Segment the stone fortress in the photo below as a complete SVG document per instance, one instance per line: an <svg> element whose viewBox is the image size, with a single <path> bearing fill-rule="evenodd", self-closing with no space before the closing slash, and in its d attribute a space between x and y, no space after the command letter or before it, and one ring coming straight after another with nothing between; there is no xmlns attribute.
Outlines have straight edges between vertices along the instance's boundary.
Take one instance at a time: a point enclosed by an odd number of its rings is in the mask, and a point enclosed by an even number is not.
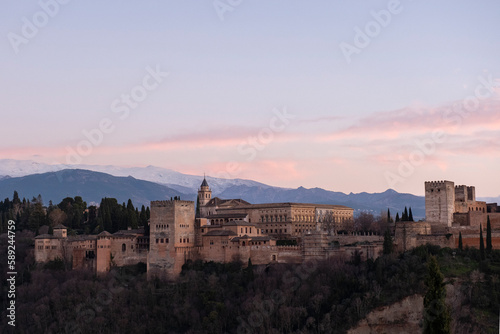
<svg viewBox="0 0 500 334"><path fill-rule="evenodd" d="M259 265L277 263L300 263L306 260L336 258L350 261L356 253L364 260L379 257L383 248L383 237L379 235L353 233L353 209L346 206L302 203L276 203L252 204L240 199L222 199L214 197L205 178L198 192L198 206L194 202L177 199L151 202L150 209L149 236L144 234L144 229L120 231L112 234L105 231L97 235L67 236L67 229L61 225L54 227L54 235L43 234L35 237L35 258L37 262L44 262L58 258L64 259L75 268L89 268L98 273L109 271L111 267L147 263L148 278L157 277L163 279L176 278L187 260L197 260L223 262L239 261ZM398 250L402 251L428 243L451 247L458 246L458 233L462 233L464 246L479 247L479 224L486 230L486 220L488 215L494 231L500 231L500 210L497 205L476 201L474 187L456 186L450 181L425 182L426 221L416 222L399 222L394 225L394 241ZM493 232L493 244L500 246L500 233Z"/></svg>
<svg viewBox="0 0 500 334"><path fill-rule="evenodd" d="M427 243L454 248L458 247L459 234L461 233L464 247L469 246L479 248L479 240L480 226L482 226L484 238L486 234L487 219L489 215L492 231L492 245L500 247L500 209L496 203L489 203L476 201L475 186L456 185L450 181L432 181L425 183L425 200L426 220L422 222L397 222L395 228L395 239L398 251L404 251Z"/></svg>

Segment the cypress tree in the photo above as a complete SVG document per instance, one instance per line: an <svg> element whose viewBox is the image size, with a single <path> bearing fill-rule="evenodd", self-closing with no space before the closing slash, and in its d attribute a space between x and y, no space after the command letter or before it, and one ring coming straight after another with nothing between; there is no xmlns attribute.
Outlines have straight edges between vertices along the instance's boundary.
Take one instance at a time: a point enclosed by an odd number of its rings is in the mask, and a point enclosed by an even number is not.
<svg viewBox="0 0 500 334"><path fill-rule="evenodd" d="M402 216L402 221L408 221L408 211L406 205L403 213Z"/></svg>
<svg viewBox="0 0 500 334"><path fill-rule="evenodd" d="M395 220L395 222L399 222L400 220L399 213L397 212Z"/></svg>
<svg viewBox="0 0 500 334"><path fill-rule="evenodd" d="M458 247L461 252L463 249L462 236L461 232L459 232L459 236Z"/></svg>
<svg viewBox="0 0 500 334"><path fill-rule="evenodd" d="M195 216L196 218L200 218L201 214L200 213L200 202L199 195L197 196Z"/></svg>
<svg viewBox="0 0 500 334"><path fill-rule="evenodd" d="M427 292L424 298L424 326L423 333L428 334L446 334L450 333L450 325L451 319L448 308L445 302L446 292L444 281L444 277L440 270L438 263L435 257L431 255L428 261L428 273L425 282L427 288Z"/></svg>
<svg viewBox="0 0 500 334"><path fill-rule="evenodd" d="M387 229L384 235L383 252L384 255L390 254L393 252L394 248L393 240L389 229Z"/></svg>
<svg viewBox="0 0 500 334"><path fill-rule="evenodd" d="M490 218L488 214L487 219L487 223L486 242L486 253L489 254L492 252L492 244L491 227Z"/></svg>
<svg viewBox="0 0 500 334"><path fill-rule="evenodd" d="M388 207L387 214L387 223L389 224L391 223L391 219L390 210Z"/></svg>
<svg viewBox="0 0 500 334"><path fill-rule="evenodd" d="M485 249L482 230L482 225L480 225L480 251L481 259L484 260L485 258Z"/></svg>
<svg viewBox="0 0 500 334"><path fill-rule="evenodd" d="M414 221L412 213L412 210L410 206L409 211L409 216L408 220L412 222Z"/></svg>

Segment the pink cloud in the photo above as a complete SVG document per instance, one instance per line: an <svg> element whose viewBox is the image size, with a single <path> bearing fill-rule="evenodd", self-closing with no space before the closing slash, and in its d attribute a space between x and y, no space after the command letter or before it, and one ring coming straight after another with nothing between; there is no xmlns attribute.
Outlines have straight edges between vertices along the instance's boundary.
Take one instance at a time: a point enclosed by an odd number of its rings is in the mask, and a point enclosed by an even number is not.
<svg viewBox="0 0 500 334"><path fill-rule="evenodd" d="M370 115L359 120L358 123L347 128L330 134L325 134L317 138L319 142L324 142L350 139L375 140L373 139L390 140L425 134L437 130L443 131L450 134L457 133L469 134L477 131L480 129L487 129L492 130L500 128L500 101L493 98L483 100L475 109L468 111L462 107L464 101L459 101L455 103L433 108L429 108L425 110L411 108L407 108L391 111L378 112Z"/></svg>

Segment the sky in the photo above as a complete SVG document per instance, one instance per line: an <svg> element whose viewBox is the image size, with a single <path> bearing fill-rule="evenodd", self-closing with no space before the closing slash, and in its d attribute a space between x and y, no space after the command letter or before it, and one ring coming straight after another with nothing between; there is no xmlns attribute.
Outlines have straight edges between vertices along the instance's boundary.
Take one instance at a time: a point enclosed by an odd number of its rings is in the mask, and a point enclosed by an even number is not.
<svg viewBox="0 0 500 334"><path fill-rule="evenodd" d="M499 196L498 167L500 163L500 2L492 0L476 1L446 0L437 2L404 0L376 1L213 0L197 1L138 1L52 0L30 1L5 0L0 15L0 89L1 107L0 157L49 163L163 167L185 173L230 178L246 178L281 187L315 187L344 192L380 192L389 188L418 195L424 194L424 180L449 180L459 184L475 185L478 196Z"/></svg>

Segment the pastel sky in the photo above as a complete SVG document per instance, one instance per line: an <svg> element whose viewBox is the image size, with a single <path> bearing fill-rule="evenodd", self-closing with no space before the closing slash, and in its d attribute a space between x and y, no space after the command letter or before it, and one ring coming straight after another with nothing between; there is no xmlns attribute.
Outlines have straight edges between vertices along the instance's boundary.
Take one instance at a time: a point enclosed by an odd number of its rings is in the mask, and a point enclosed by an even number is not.
<svg viewBox="0 0 500 334"><path fill-rule="evenodd" d="M445 179L476 186L477 196L498 196L500 192L498 177L500 160L500 2L494 0L472 1L451 0L435 1L308 1L278 0L132 1L58 0L24 1L6 0L0 13L0 90L1 106L0 157L54 163L110 164L128 166L155 165L191 174L246 178L281 187L316 187L345 192L378 192L389 189L423 195L423 181Z"/></svg>

